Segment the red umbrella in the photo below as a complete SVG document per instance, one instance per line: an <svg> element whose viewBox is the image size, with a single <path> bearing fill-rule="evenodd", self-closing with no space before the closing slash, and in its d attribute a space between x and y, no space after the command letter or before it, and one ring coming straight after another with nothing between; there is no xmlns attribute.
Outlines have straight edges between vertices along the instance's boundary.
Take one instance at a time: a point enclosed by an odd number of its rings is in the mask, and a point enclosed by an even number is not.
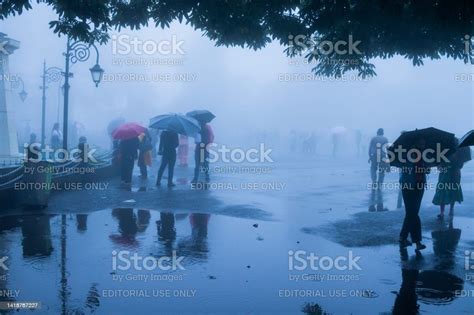
<svg viewBox="0 0 474 315"><path fill-rule="evenodd" d="M146 128L136 123L127 123L120 126L113 131L112 135L114 139L124 140L131 139L137 137L146 130Z"/></svg>

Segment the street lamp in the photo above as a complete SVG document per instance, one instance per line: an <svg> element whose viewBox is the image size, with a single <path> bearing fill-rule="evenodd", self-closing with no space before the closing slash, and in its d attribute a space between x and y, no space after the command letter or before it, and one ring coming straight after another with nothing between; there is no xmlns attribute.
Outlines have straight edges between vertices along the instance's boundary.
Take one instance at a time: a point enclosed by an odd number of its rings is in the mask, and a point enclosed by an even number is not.
<svg viewBox="0 0 474 315"><path fill-rule="evenodd" d="M93 82L95 83L96 87L98 87L98 85L101 81L103 76L104 70L99 66L101 65L97 64L93 66L95 67L90 68L90 70L92 77Z"/></svg>
<svg viewBox="0 0 474 315"><path fill-rule="evenodd" d="M22 90L19 94L20 98L22 101L23 103L26 99L28 94L25 90Z"/></svg>
<svg viewBox="0 0 474 315"><path fill-rule="evenodd" d="M26 99L28 95L24 88L24 81L18 75L17 77L16 75L15 80L12 81L11 85L12 89L18 89L20 86L21 84L21 90L19 93L20 98L23 103Z"/></svg>
<svg viewBox="0 0 474 315"><path fill-rule="evenodd" d="M104 71L99 64L99 52L97 47L92 43L86 43L79 41L75 41L71 43L70 39L68 36L66 51L64 54L65 58L65 70L64 75L65 79L64 88L64 97L63 130L63 149L68 150L68 118L69 96L69 88L70 90L69 79L71 77L70 70L70 63L74 64L78 62L83 62L88 60L90 56L90 48L93 47L96 52L96 64L90 69L93 81L97 87L100 82L101 82Z"/></svg>
<svg viewBox="0 0 474 315"><path fill-rule="evenodd" d="M45 130L46 108L46 95L47 83L55 82L59 82L63 73L61 68L55 67L46 68L46 61L44 61L43 66L43 73L41 77L42 79L42 86L39 87L42 89L42 112L41 135L41 146L44 147L45 143Z"/></svg>

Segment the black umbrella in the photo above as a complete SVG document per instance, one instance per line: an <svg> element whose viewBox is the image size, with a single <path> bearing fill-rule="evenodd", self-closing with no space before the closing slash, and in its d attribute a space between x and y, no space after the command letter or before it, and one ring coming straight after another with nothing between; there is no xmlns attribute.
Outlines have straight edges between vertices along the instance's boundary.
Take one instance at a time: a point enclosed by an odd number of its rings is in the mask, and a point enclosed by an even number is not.
<svg viewBox="0 0 474 315"><path fill-rule="evenodd" d="M194 136L199 132L201 128L197 120L191 117L185 116L181 114L165 114L163 115L159 115L155 117L150 120L150 128L161 129L166 130L173 131L180 134L190 136Z"/></svg>
<svg viewBox="0 0 474 315"><path fill-rule="evenodd" d="M461 165L471 160L472 159L471 155L471 151L469 147L458 147L455 152L451 155L449 156L449 160L453 162L458 165Z"/></svg>
<svg viewBox="0 0 474 315"><path fill-rule="evenodd" d="M459 146L461 147L470 146L474 145L474 130L472 130L467 133L461 138Z"/></svg>
<svg viewBox="0 0 474 315"><path fill-rule="evenodd" d="M211 112L208 110L196 110L186 113L186 115L194 118L200 122L207 123L211 122L216 116Z"/></svg>
<svg viewBox="0 0 474 315"><path fill-rule="evenodd" d="M417 159L420 155L423 159L423 162L426 167L431 167L436 166L445 161L446 158L455 151L457 144L454 134L438 129L431 127L427 128L419 129L402 133L398 138L388 149L388 156L390 165L397 167L403 167Z"/></svg>

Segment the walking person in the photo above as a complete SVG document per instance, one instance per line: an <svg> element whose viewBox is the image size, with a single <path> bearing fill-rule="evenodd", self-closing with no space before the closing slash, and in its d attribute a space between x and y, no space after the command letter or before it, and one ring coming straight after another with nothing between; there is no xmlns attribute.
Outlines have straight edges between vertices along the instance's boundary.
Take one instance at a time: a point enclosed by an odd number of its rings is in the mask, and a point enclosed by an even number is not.
<svg viewBox="0 0 474 315"><path fill-rule="evenodd" d="M405 205L405 216L400 234L399 242L402 249L412 245L412 243L416 243L416 251L424 250L427 247L421 243L422 235L421 221L419 215L421 203L426 185L426 174L429 173L429 168L425 166L423 161L420 157L416 162L409 163L401 169L401 174L400 181L402 192L403 201ZM416 145L416 149L423 153L425 147L425 141L421 138ZM411 242L407 240L409 235L411 238Z"/></svg>
<svg viewBox="0 0 474 315"><path fill-rule="evenodd" d="M156 185L159 186L161 185L161 181L165 168L168 167L168 187L174 187L175 185L173 182L174 168L176 161L176 149L179 144L178 134L175 132L167 130L164 130L161 134L158 154L162 156L161 164L158 172Z"/></svg>
<svg viewBox="0 0 474 315"><path fill-rule="evenodd" d="M443 163L438 168L439 174L436 192L432 202L440 207L440 213L437 218L441 220L444 219L445 206L449 205L449 215L452 219L454 215L454 206L456 202L461 203L463 200L463 194L461 186L461 171L465 160L462 159L463 151L467 151L470 159L470 149L462 148L458 148L458 151L451 155L448 162Z"/></svg>
<svg viewBox="0 0 474 315"><path fill-rule="evenodd" d="M195 164L194 177L191 183L197 183L200 175L201 171L205 173L205 181L208 182L210 181L209 170L209 152L207 146L214 142L214 134L210 125L201 121L201 132L196 136L195 140L196 144L195 151Z"/></svg>
<svg viewBox="0 0 474 315"><path fill-rule="evenodd" d="M149 133L147 129L146 131L139 136L139 141L140 139L139 145L138 164L140 171L140 177L143 179L147 179L148 174L147 165L148 167L151 163L151 159L150 158L152 147L150 134Z"/></svg>
<svg viewBox="0 0 474 315"><path fill-rule="evenodd" d="M377 130L377 135L371 139L369 146L369 159L368 161L371 165L370 169L372 184L372 188L380 188L384 180L385 172L389 170L389 166L386 161L387 155L386 150L386 146L388 142L387 138L384 135L384 131L382 127Z"/></svg>
<svg viewBox="0 0 474 315"><path fill-rule="evenodd" d="M132 138L123 140L120 141L121 165L121 177L123 182L127 184L131 184L134 165L134 163L137 158L137 153L139 146L139 140L137 136Z"/></svg>

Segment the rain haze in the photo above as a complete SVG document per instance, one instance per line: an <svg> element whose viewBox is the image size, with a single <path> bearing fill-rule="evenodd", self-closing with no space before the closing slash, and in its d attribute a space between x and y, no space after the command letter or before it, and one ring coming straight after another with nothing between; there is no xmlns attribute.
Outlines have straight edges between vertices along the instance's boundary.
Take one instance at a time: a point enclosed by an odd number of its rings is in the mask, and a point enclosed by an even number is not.
<svg viewBox="0 0 474 315"><path fill-rule="evenodd" d="M471 314L474 307L474 170L471 148L474 144L473 3L466 1L438 0L434 2L358 0L203 1L123 0L83 1L51 0L0 0L0 314L20 313L37 314L300 314L312 315L345 314Z"/></svg>
<svg viewBox="0 0 474 315"><path fill-rule="evenodd" d="M111 119L118 117L147 124L148 118L162 112L186 112L194 108L206 108L225 118L214 123L219 135L217 141L230 141L236 144L246 139L246 130L271 130L280 132L282 136L294 129L320 132L327 136L333 126L343 126L349 129L360 129L367 137L372 136L379 127L384 127L389 138L394 139L400 131L431 126L449 130L460 136L473 125L473 83L462 78L470 76L472 68L459 60L424 60L425 66L414 67L411 61L398 57L387 60L374 59L377 77L362 79L352 72L339 80L318 76L306 80L303 76L311 75L311 66L301 57L288 58L284 53L284 47L275 42L258 51L233 47L215 47L215 43L183 23L174 22L168 30L152 26L136 31L126 29L111 33L112 40L99 47L102 66L105 70L105 79L99 90L90 80L88 67L72 66L73 77L71 84L71 119L82 123L89 137L95 137L104 130ZM25 104L16 99L16 118L19 126L39 115L41 111L41 90L38 89L43 59L50 66L64 67L65 37L59 37L51 31L48 24L55 16L48 6L35 4L35 9L0 22L2 32L14 35L21 43L21 48L10 61L10 67L23 77L29 94ZM153 45L147 52L127 53L126 49L133 51L133 47L126 46L133 38L155 42L172 41L173 37L181 44L175 53L165 47L161 51L153 51ZM58 115L58 102L62 101L54 84L48 91L47 126L51 126ZM128 59L136 63L144 60L150 63L160 59L173 65L121 65ZM301 80L287 80L290 74L300 74ZM453 115L456 116L457 124L452 124ZM32 124L34 130L39 131L39 126ZM122 44L117 41L122 36Z"/></svg>

